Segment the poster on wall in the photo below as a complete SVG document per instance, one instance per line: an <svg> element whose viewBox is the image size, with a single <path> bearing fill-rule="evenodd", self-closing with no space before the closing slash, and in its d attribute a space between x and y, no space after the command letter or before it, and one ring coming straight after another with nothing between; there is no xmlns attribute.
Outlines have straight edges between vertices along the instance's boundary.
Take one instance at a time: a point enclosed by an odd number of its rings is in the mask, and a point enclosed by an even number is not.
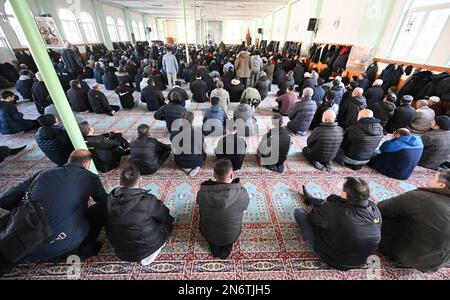
<svg viewBox="0 0 450 300"><path fill-rule="evenodd" d="M365 71L370 64L371 64L373 55L373 48L364 47L360 46L353 46L348 60L347 67L349 69L351 69L361 71Z"/></svg>
<svg viewBox="0 0 450 300"><path fill-rule="evenodd" d="M52 17L35 17L36 22L40 33L46 47L49 48L64 48L64 41Z"/></svg>

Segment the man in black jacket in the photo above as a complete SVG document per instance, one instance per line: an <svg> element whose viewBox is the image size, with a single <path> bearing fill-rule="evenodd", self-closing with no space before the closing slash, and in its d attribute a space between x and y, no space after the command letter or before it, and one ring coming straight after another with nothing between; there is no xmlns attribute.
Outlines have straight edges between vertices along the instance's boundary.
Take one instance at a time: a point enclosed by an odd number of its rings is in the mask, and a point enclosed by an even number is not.
<svg viewBox="0 0 450 300"><path fill-rule="evenodd" d="M116 105L110 105L106 96L100 89L100 86L101 85L97 84L89 91L88 96L89 103L94 113L99 114L106 114L110 116L114 116L113 115L120 110L120 107Z"/></svg>
<svg viewBox="0 0 450 300"><path fill-rule="evenodd" d="M75 50L72 44L66 41L65 48L61 53L61 56L62 60L67 67L68 70L72 75L73 80L78 75L83 73L83 70L84 66L81 59L80 54L73 50Z"/></svg>
<svg viewBox="0 0 450 300"><path fill-rule="evenodd" d="M248 193L244 187L240 183L239 178L235 178L232 162L226 159L221 159L216 164L214 171L214 177L216 181L209 180L202 184L196 198L200 209L200 231L209 243L210 250L215 258L226 259L230 256L235 241L239 238L241 231L243 216L248 207L250 200Z"/></svg>
<svg viewBox="0 0 450 300"><path fill-rule="evenodd" d="M166 243L172 231L174 219L170 214L170 210L158 199L147 190L141 189L141 175L138 168L133 165L128 165L123 168L120 178L120 186L111 192L108 199L105 217L105 229L108 239L113 247L118 258L124 261L131 262L141 262L142 266L147 266L154 262Z"/></svg>
<svg viewBox="0 0 450 300"><path fill-rule="evenodd" d="M237 131L237 126L232 122L228 123L232 125L230 130L230 134L226 135L219 141L215 151L216 156L218 160L226 158L232 162L234 172L241 169L243 165L245 159L247 147L246 141L242 137L238 136Z"/></svg>
<svg viewBox="0 0 450 300"><path fill-rule="evenodd" d="M377 206L369 200L370 196L370 188L365 180L354 178L347 178L340 196L332 195L325 200L316 198L303 187L304 199L306 204L314 206L310 214L303 209L295 209L294 216L296 221L300 228L302 234L309 243L313 251L328 265L339 270L347 271L366 265L368 258L376 252L381 239L382 218Z"/></svg>
<svg viewBox="0 0 450 300"><path fill-rule="evenodd" d="M261 165L270 170L282 174L284 171L284 164L287 159L291 144L291 137L289 133L288 129L283 127L283 117L279 114L275 114L272 120L273 128L265 135L263 137L258 147L257 154L258 152L258 159Z"/></svg>
<svg viewBox="0 0 450 300"><path fill-rule="evenodd" d="M159 110L154 113L154 118L157 120L166 121L166 126L169 133L172 133L172 123L176 120L182 118L183 113L187 111L181 101L182 101L181 95L177 93L173 93L170 99L168 104L163 106Z"/></svg>
<svg viewBox="0 0 450 300"><path fill-rule="evenodd" d="M190 83L190 89L193 95L193 101L199 103L203 103L208 102L208 97L207 95L208 91L208 87L206 82L202 80L202 78L199 73L196 76L196 80Z"/></svg>
<svg viewBox="0 0 450 300"><path fill-rule="evenodd" d="M336 157L344 138L344 130L335 123L336 115L334 111L328 110L323 115L322 123L312 132L307 141L307 146L302 151L302 152L306 159L318 169L321 170L332 171L332 162Z"/></svg>
<svg viewBox="0 0 450 300"><path fill-rule="evenodd" d="M169 101L170 102L172 98L172 96L176 93L180 95L180 102L183 107L187 106L186 105L186 101L187 101L190 99L188 94L187 91L179 86L174 86L169 92L167 96L167 98ZM155 82L157 89L158 87L158 86Z"/></svg>
<svg viewBox="0 0 450 300"><path fill-rule="evenodd" d="M411 105L414 100L412 96L407 95L402 98L400 102L400 106L397 107L393 116L389 121L386 127L388 133L393 133L397 130L402 128L406 128L410 125L414 118L416 113L415 109Z"/></svg>
<svg viewBox="0 0 450 300"><path fill-rule="evenodd" d="M122 81L119 86L115 90L116 93L119 97L122 108L126 110L134 108L136 105L133 94L135 92L135 88L127 81Z"/></svg>
<svg viewBox="0 0 450 300"><path fill-rule="evenodd" d="M388 94L384 100L373 107L374 117L382 122L379 124L381 124L383 128L385 128L388 122L394 115L396 107L395 103L397 102L397 98L395 94ZM386 134L386 129L385 132Z"/></svg>
<svg viewBox="0 0 450 300"><path fill-rule="evenodd" d="M349 128L351 126L356 124L358 120L358 115L360 111L367 108L366 98L363 95L363 90L360 88L355 88L352 94L352 97L347 99L342 105L339 110L338 120L339 126L345 129Z"/></svg>
<svg viewBox="0 0 450 300"><path fill-rule="evenodd" d="M367 100L367 105L369 109L373 109L375 105L382 102L384 98L385 94L385 92L383 88L382 89L383 81L384 80L379 79L374 82L372 87L364 91L364 96Z"/></svg>
<svg viewBox="0 0 450 300"><path fill-rule="evenodd" d="M163 106L165 105L165 99L163 95L162 91L157 88L153 79L149 79L147 82L148 85L142 90L141 95L141 102L146 103L148 111L153 112L154 112L158 110Z"/></svg>
<svg viewBox="0 0 450 300"><path fill-rule="evenodd" d="M45 107L49 106L52 102L48 91L40 73L41 72L37 72L36 77L37 81L33 84L32 90L32 94L33 100L35 103L37 111L41 114L44 114Z"/></svg>
<svg viewBox="0 0 450 300"><path fill-rule="evenodd" d="M110 132L102 135L94 136L94 130L87 121L82 121L79 125L81 132L86 141L87 147L91 151L95 165L101 173L106 173L118 167L120 163L122 156L126 156L130 154L130 147L128 142L119 131L113 130Z"/></svg>
<svg viewBox="0 0 450 300"><path fill-rule="evenodd" d="M342 146L336 158L336 161L347 166L353 170L359 170L370 161L376 149L383 138L383 129L379 123L380 121L374 118L373 117L373 112L367 109L360 112L358 118L358 123L350 127L346 130Z"/></svg>
<svg viewBox="0 0 450 300"><path fill-rule="evenodd" d="M0 102L0 134L4 135L17 134L15 133L30 131L40 127L40 124L36 120L32 120L24 119L23 113L19 112L15 103L15 96L13 92L6 91L1 92L2 98Z"/></svg>
<svg viewBox="0 0 450 300"><path fill-rule="evenodd" d="M382 238L379 249L381 253L390 258L403 267L416 269L422 272L436 272L441 268L447 266L450 260L450 171L442 170L431 177L426 188L420 188L391 199L380 202L378 206L383 217Z"/></svg>
<svg viewBox="0 0 450 300"><path fill-rule="evenodd" d="M25 181L3 193L0 197L0 208L10 210L18 205L32 182L37 179L31 191L30 198L42 204L51 228L54 234L51 238L54 242L45 244L29 256L29 260L38 260L59 258L74 251L83 261L98 254L102 248L102 244L96 240L104 224L104 218L107 196L99 177L89 171L92 156L87 150L76 150L71 154L68 164L62 167L46 170L34 175ZM91 197L97 204L87 207Z"/></svg>
<svg viewBox="0 0 450 300"><path fill-rule="evenodd" d="M92 109L88 99L88 95L85 90L81 89L81 85L79 81L77 80L72 80L70 83L71 88L67 91L67 95L68 99L73 111L76 112L83 112L92 111Z"/></svg>
<svg viewBox="0 0 450 300"><path fill-rule="evenodd" d="M171 145L167 145L160 142L156 139L149 136L150 134L150 126L143 124L138 127L138 137L135 141L130 144L130 148L131 152L130 157L130 162L139 168L141 175L150 175L156 173L164 163L169 157L172 151Z"/></svg>
<svg viewBox="0 0 450 300"><path fill-rule="evenodd" d="M59 120L53 115L41 115L37 120L42 127L38 131L35 137L37 144L43 153L54 163L58 166L62 166L66 164L71 154L74 150L72 143L65 129L59 126Z"/></svg>

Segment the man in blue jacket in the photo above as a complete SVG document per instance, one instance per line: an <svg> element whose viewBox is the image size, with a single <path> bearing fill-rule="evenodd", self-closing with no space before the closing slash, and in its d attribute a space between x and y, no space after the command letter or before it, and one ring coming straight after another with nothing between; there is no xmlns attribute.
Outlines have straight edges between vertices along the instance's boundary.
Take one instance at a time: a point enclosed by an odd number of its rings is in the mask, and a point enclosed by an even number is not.
<svg viewBox="0 0 450 300"><path fill-rule="evenodd" d="M388 177L400 180L407 180L411 175L419 163L423 152L424 146L420 137L413 136L408 129L403 128L396 131L393 139L385 142L380 148L381 154L377 155L370 161L369 166L377 170Z"/></svg>
<svg viewBox="0 0 450 300"><path fill-rule="evenodd" d="M219 104L220 99L214 96L211 100L212 107L209 110L205 112L203 120L203 135L208 136L210 135L215 136L223 136L226 132L226 122L228 118L227 114L223 108Z"/></svg>
<svg viewBox="0 0 450 300"><path fill-rule="evenodd" d="M99 177L89 171L92 157L88 150L76 150L71 155L68 162L65 166L43 171L35 175L7 191L0 196L0 208L10 210L18 205L32 182L37 179L31 191L30 198L41 203L54 234L51 243L45 244L30 255L29 259L35 260L59 258L67 254L75 253L83 260L87 259L98 254L101 249L102 244L96 240L103 227L107 195ZM97 203L88 207L90 197Z"/></svg>

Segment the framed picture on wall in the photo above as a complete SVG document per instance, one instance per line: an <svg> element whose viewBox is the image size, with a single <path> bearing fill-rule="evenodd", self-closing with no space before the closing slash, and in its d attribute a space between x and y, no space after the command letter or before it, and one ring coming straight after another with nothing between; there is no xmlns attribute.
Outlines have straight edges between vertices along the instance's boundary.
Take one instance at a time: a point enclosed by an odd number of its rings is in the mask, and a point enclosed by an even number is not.
<svg viewBox="0 0 450 300"><path fill-rule="evenodd" d="M35 17L36 24L46 47L49 48L64 48L64 42L55 22L54 22L53 18L49 17Z"/></svg>

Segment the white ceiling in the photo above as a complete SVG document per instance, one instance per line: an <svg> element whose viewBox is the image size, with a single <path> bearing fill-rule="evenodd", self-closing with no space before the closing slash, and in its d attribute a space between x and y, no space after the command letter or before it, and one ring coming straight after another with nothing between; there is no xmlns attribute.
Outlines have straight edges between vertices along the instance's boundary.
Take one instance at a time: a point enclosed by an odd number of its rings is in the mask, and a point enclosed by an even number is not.
<svg viewBox="0 0 450 300"><path fill-rule="evenodd" d="M289 0L200 0L186 0L187 19L194 19L194 1L197 8L198 6L198 11L202 11L202 15L210 21L237 20L254 20L260 18L274 10L288 3ZM132 10L148 14L154 17L166 19L179 19L183 18L182 0L124 0L120 1L112 0L101 0L102 2L122 7L126 7ZM199 12L196 17L199 18Z"/></svg>

